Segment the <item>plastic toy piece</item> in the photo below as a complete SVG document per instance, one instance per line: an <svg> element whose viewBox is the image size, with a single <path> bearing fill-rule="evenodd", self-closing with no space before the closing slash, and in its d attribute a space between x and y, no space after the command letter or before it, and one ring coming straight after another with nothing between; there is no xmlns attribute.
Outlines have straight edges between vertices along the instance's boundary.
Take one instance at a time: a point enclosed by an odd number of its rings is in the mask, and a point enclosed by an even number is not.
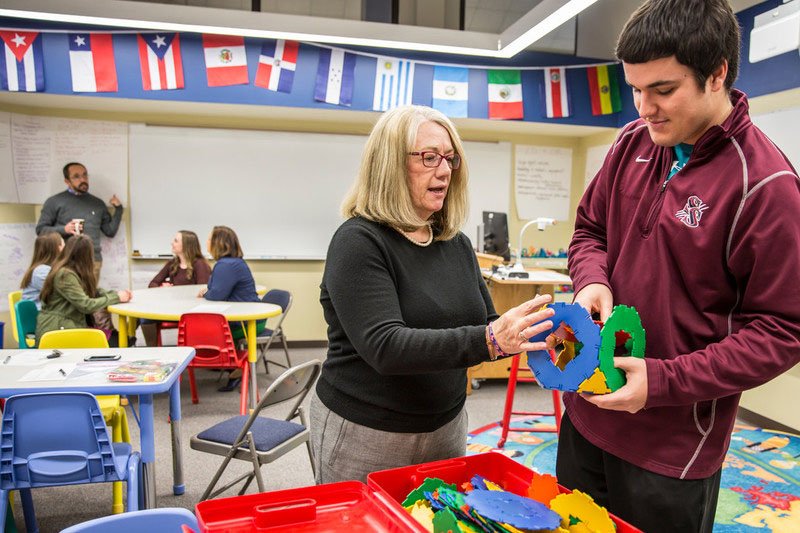
<svg viewBox="0 0 800 533"><path fill-rule="evenodd" d="M626 383L625 373L614 367L613 359L617 345L617 333L626 332L631 338L625 346L631 345L630 356L644 358L646 338L638 313L634 308L623 305L617 305L613 309L611 314L606 321L600 333L601 341L599 356L599 370L604 374L607 386L612 391L616 391Z"/></svg>
<svg viewBox="0 0 800 533"><path fill-rule="evenodd" d="M457 485L453 484L448 484L437 478L426 478L421 485L408 494L406 498L402 503L402 507L408 507L420 500L425 500L424 492L433 492L442 487L446 487L455 490Z"/></svg>
<svg viewBox="0 0 800 533"><path fill-rule="evenodd" d="M599 353L601 340L599 327L593 322L588 312L578 304L555 303L548 306L555 310L555 314L551 319L554 325L553 329L539 334L531 338L532 342L543 342L548 335L560 327L563 322L569 327L577 340L583 345L579 354L566 364L563 370L557 367L546 350L528 352L528 363L538 382L545 388L566 391L574 391L578 389L582 382L591 376L599 364Z"/></svg>
<svg viewBox="0 0 800 533"><path fill-rule="evenodd" d="M583 382L582 382L577 391L580 393L605 394L612 392L610 388L607 386L606 377L597 367L592 375L592 376Z"/></svg>
<svg viewBox="0 0 800 533"><path fill-rule="evenodd" d="M487 491L480 491L476 490L466 495L465 502L483 517L502 523L506 523L516 528L531 530L552 529L558 527L561 522L560 516L545 505L536 501L509 492Z"/></svg>
<svg viewBox="0 0 800 533"><path fill-rule="evenodd" d="M615 533L616 529L606 509L596 504L590 496L578 490L573 490L571 494L561 494L550 502L550 508L562 517L561 526L571 532L586 531L593 533ZM571 516L578 519L580 528L569 525Z"/></svg>
<svg viewBox="0 0 800 533"><path fill-rule="evenodd" d="M411 506L407 508L408 511L413 518L429 531L434 531L434 526L433 521L435 515L428 501L419 500Z"/></svg>
<svg viewBox="0 0 800 533"><path fill-rule="evenodd" d="M541 474L534 472L531 484L527 491L527 496L532 499L549 506L550 501L560 494L556 477L548 474Z"/></svg>

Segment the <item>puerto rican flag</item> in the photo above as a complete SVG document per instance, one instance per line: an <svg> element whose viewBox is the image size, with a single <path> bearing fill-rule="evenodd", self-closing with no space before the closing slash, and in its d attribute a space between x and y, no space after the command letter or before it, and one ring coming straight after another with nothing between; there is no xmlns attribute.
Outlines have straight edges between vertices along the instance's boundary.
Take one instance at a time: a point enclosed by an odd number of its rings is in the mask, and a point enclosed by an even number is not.
<svg viewBox="0 0 800 533"><path fill-rule="evenodd" d="M0 58L0 85L3 90L31 92L44 91L42 39L38 39L39 32L0 31L0 36L4 44L3 54Z"/></svg>
<svg viewBox="0 0 800 533"><path fill-rule="evenodd" d="M100 33L68 33L70 63L73 92L116 92L118 87L113 48L112 35Z"/></svg>
<svg viewBox="0 0 800 533"><path fill-rule="evenodd" d="M354 84L354 73L357 55L348 53L341 49L319 49L319 62L315 85L315 100L337 105L346 106L351 106Z"/></svg>
<svg viewBox="0 0 800 533"><path fill-rule="evenodd" d="M270 90L287 93L291 92L298 59L299 43L291 40L278 40L276 41L267 41L263 43L254 85Z"/></svg>
<svg viewBox="0 0 800 533"><path fill-rule="evenodd" d="M569 97L567 89L566 74L566 69L562 67L544 68L544 105L546 117L551 118L559 118L571 116L571 111L569 103Z"/></svg>
<svg viewBox="0 0 800 533"><path fill-rule="evenodd" d="M202 38L203 44L208 83L209 87L249 84L244 38L240 36L230 36L211 34L203 34Z"/></svg>
<svg viewBox="0 0 800 533"><path fill-rule="evenodd" d="M143 85L143 90L161 90L180 89L184 88L184 82L179 35L175 33L155 33L153 34L139 34L137 38Z"/></svg>

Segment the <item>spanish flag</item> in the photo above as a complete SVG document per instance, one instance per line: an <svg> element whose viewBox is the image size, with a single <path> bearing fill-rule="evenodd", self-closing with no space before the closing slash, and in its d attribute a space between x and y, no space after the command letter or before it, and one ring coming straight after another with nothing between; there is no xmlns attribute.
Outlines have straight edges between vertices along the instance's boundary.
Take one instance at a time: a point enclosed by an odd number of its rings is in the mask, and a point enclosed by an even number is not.
<svg viewBox="0 0 800 533"><path fill-rule="evenodd" d="M620 112L622 108L616 64L588 67L587 72L592 104L592 111L593 115L603 115Z"/></svg>

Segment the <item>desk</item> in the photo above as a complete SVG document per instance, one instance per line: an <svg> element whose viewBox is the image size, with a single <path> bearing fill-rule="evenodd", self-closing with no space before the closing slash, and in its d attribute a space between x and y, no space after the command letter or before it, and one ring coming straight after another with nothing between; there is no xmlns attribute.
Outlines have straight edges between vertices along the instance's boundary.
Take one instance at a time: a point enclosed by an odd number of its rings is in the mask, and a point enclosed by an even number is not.
<svg viewBox="0 0 800 533"><path fill-rule="evenodd" d="M554 295L554 289L555 285L572 284L571 279L567 276L551 270L541 269L526 269L530 277L526 279L518 278L504 279L485 271L483 275L489 289L497 313L502 314L508 310L534 297L538 294L547 294ZM471 379L508 378L510 372L511 358L492 362L487 362L471 367L468 372L468 393L471 393ZM520 363L521 368L527 368L527 361L526 354L521 354Z"/></svg>
<svg viewBox="0 0 800 533"><path fill-rule="evenodd" d="M246 321L246 334L248 349L248 360L250 365L251 383L249 394L250 408L254 409L256 405L257 386L256 369L257 354L256 349L256 321L277 316L282 313L282 309L276 305L258 302L225 302L209 301L197 296L203 285L182 285L184 286L163 287L134 290L131 302L109 306L108 311L120 316L119 325L119 338L120 346L127 346L129 323L122 317L178 322L182 314L192 312L208 312L223 314L228 321Z"/></svg>
<svg viewBox="0 0 800 533"><path fill-rule="evenodd" d="M140 441L142 465L142 483L144 508L156 508L155 473L155 451L153 395L168 392L170 396L170 416L172 440L174 495L183 494L185 487L183 483L180 426L181 417L179 376L195 355L195 349L188 347L160 348L62 349L62 356L56 359L45 359L52 350L0 350L0 361L12 356L8 363L2 365L0 376L0 397L8 397L19 394L42 392L85 392L95 395L139 395ZM176 363L177 367L164 381L156 383L125 383L108 381L103 372L57 380L39 381L19 381L24 375L38 367L82 362L86 355L101 355L110 353L123 356L117 365L129 361L150 359ZM15 364L15 360L31 362L31 358L36 358L36 364Z"/></svg>

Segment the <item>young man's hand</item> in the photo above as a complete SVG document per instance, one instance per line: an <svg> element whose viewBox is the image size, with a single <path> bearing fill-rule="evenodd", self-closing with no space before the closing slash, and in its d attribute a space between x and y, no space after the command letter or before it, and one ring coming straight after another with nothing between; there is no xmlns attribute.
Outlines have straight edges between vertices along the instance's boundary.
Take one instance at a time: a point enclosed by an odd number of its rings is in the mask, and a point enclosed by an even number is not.
<svg viewBox="0 0 800 533"><path fill-rule="evenodd" d="M598 283L592 283L581 289L574 297L574 302L579 304L587 310L590 314L599 313L601 321L605 322L610 314L613 306L613 296L610 288L604 284Z"/></svg>
<svg viewBox="0 0 800 533"><path fill-rule="evenodd" d="M646 364L645 359L629 356L625 357L614 357L614 366L625 372L627 383L622 387L613 393L601 395L581 394L584 399L597 406L604 409L636 413L645 407L648 393L648 382Z"/></svg>

